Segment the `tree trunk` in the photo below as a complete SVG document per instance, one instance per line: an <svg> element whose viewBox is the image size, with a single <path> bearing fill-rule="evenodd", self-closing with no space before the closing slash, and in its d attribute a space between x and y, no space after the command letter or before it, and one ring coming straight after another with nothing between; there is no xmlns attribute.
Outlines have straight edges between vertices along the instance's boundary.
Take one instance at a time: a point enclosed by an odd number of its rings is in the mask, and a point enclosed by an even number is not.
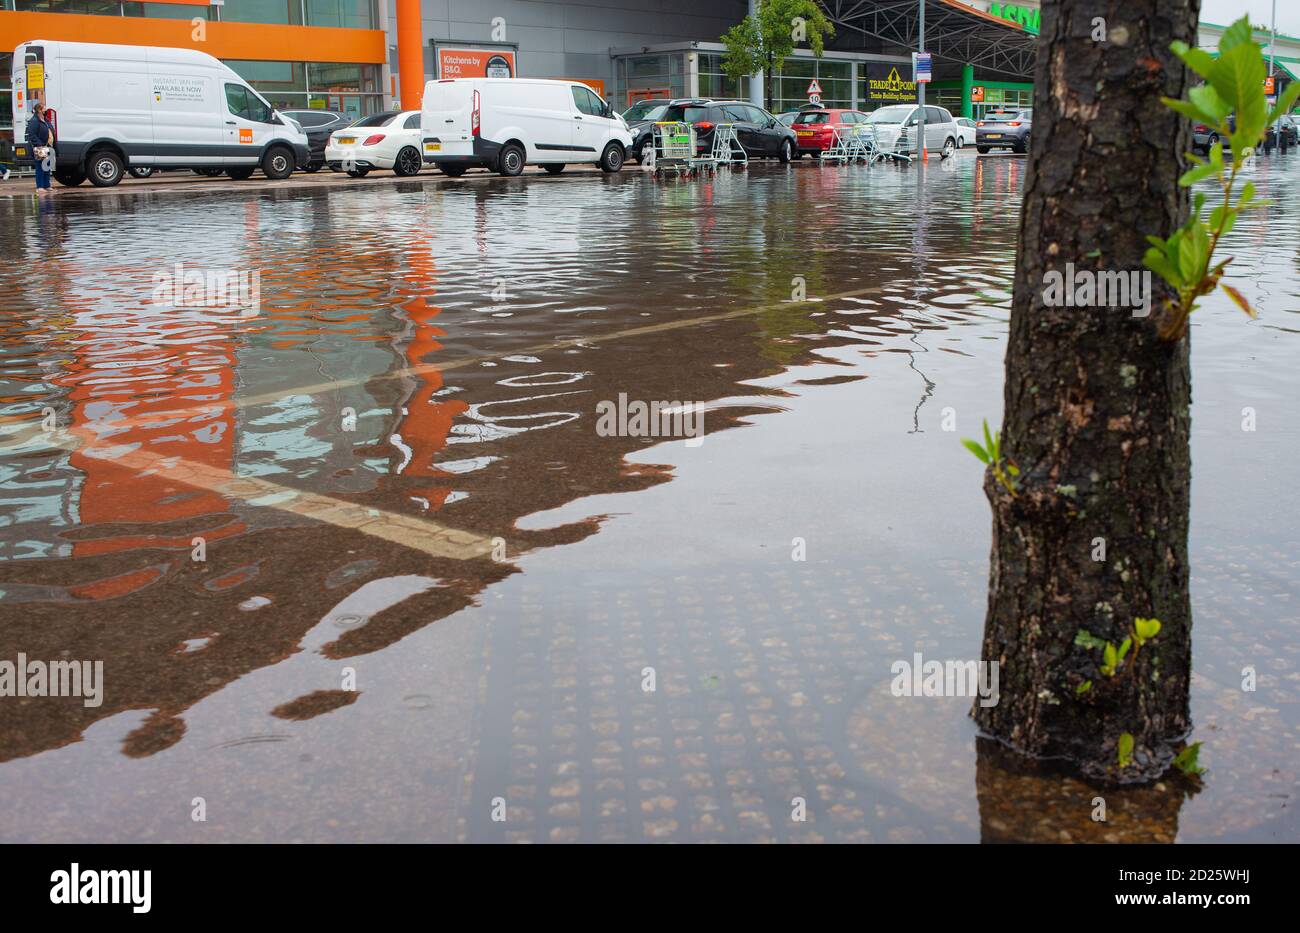
<svg viewBox="0 0 1300 933"><path fill-rule="evenodd" d="M1190 77L1168 46L1177 39L1195 47L1200 0L1044 0L1037 62L1035 103L1006 361L1002 455L1021 470L1015 496L986 473L985 486L993 511L993 540L983 658L1000 662L1000 701L972 712L982 730L1027 755L1066 758L1091 777L1121 784L1162 775L1189 729L1190 623L1188 575L1190 375L1188 337L1166 342L1156 334L1162 303L1170 294L1158 276L1150 276L1151 314L1137 318L1130 307L1068 307L1045 298L1048 272L1141 271L1147 233L1166 237L1187 218L1188 196L1178 185L1191 130L1159 97L1184 97ZM1120 646L1138 617L1159 619L1163 628L1110 677L1100 672L1103 650L1075 642L1080 631ZM1134 737L1132 761L1118 767L1121 734ZM1108 39L1095 42L1096 18L1104 18Z"/></svg>

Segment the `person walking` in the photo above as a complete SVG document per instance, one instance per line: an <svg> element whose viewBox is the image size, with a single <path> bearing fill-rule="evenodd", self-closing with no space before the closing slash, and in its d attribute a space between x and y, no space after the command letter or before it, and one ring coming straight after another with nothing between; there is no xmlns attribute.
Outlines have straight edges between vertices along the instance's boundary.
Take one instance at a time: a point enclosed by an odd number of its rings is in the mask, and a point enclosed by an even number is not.
<svg viewBox="0 0 1300 933"><path fill-rule="evenodd" d="M50 171L54 158L54 140L52 127L46 118L44 105L37 100L34 105L34 112L26 127L26 142L31 148L35 167L36 187L37 194L51 193Z"/></svg>

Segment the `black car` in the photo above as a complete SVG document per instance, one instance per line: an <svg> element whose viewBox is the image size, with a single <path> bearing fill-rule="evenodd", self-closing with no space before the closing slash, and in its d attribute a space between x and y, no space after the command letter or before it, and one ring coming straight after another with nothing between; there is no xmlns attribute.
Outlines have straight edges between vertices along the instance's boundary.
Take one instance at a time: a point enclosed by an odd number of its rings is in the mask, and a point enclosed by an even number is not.
<svg viewBox="0 0 1300 933"><path fill-rule="evenodd" d="M283 115L292 118L301 125L309 140L310 162L300 168L308 172L317 172L325 163L325 149L332 132L346 127L354 123L354 118L347 114L323 110L293 110L282 111Z"/></svg>
<svg viewBox="0 0 1300 933"><path fill-rule="evenodd" d="M712 150L714 129L721 123L734 124L739 142L751 158L777 158L784 162L792 161L796 148L796 132L762 108L744 101L691 98L672 100L643 125L635 129L632 150L638 159L646 144L652 139L654 122L683 122L695 125L698 154L706 154Z"/></svg>
<svg viewBox="0 0 1300 933"><path fill-rule="evenodd" d="M662 118L662 115L674 101L667 99L640 100L622 114L633 140L631 148L627 151L627 158L638 163L642 161L644 144L652 137L653 124Z"/></svg>

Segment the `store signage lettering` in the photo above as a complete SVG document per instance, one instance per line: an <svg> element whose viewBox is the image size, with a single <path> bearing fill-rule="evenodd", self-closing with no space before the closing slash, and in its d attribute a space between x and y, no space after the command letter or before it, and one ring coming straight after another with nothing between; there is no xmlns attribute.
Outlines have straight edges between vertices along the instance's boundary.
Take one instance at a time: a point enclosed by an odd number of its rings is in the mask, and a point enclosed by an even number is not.
<svg viewBox="0 0 1300 933"><path fill-rule="evenodd" d="M1039 9L1025 7L1013 4L991 3L989 9L991 15L1019 24L1027 31L1036 35L1040 33L1041 13Z"/></svg>
<svg viewBox="0 0 1300 933"><path fill-rule="evenodd" d="M900 74L898 66L878 63L863 63L866 74L865 91L865 102L882 104L917 101L917 83L913 80L905 80Z"/></svg>

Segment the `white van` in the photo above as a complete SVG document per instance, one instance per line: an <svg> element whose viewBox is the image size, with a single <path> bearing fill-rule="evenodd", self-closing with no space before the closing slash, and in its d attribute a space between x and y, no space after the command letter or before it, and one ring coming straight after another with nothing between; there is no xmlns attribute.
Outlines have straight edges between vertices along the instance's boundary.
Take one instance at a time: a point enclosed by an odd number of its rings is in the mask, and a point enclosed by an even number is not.
<svg viewBox="0 0 1300 933"><path fill-rule="evenodd" d="M17 161L31 163L31 155L24 141L25 127L37 97L52 111L56 134L54 177L63 185L76 186L88 178L100 188L118 184L126 167L185 168L226 173L237 180L248 178L258 166L269 178L282 179L309 162L308 140L302 130L280 115L235 72L207 53L188 49L34 40L18 45L13 54L12 91Z"/></svg>
<svg viewBox="0 0 1300 933"><path fill-rule="evenodd" d="M471 78L428 81L424 92L421 122L423 159L452 176L460 176L468 167L481 166L509 176L519 175L527 164L538 164L555 175L568 163L594 163L606 172L618 172L633 141L624 120L592 90L582 83L541 79Z"/></svg>

